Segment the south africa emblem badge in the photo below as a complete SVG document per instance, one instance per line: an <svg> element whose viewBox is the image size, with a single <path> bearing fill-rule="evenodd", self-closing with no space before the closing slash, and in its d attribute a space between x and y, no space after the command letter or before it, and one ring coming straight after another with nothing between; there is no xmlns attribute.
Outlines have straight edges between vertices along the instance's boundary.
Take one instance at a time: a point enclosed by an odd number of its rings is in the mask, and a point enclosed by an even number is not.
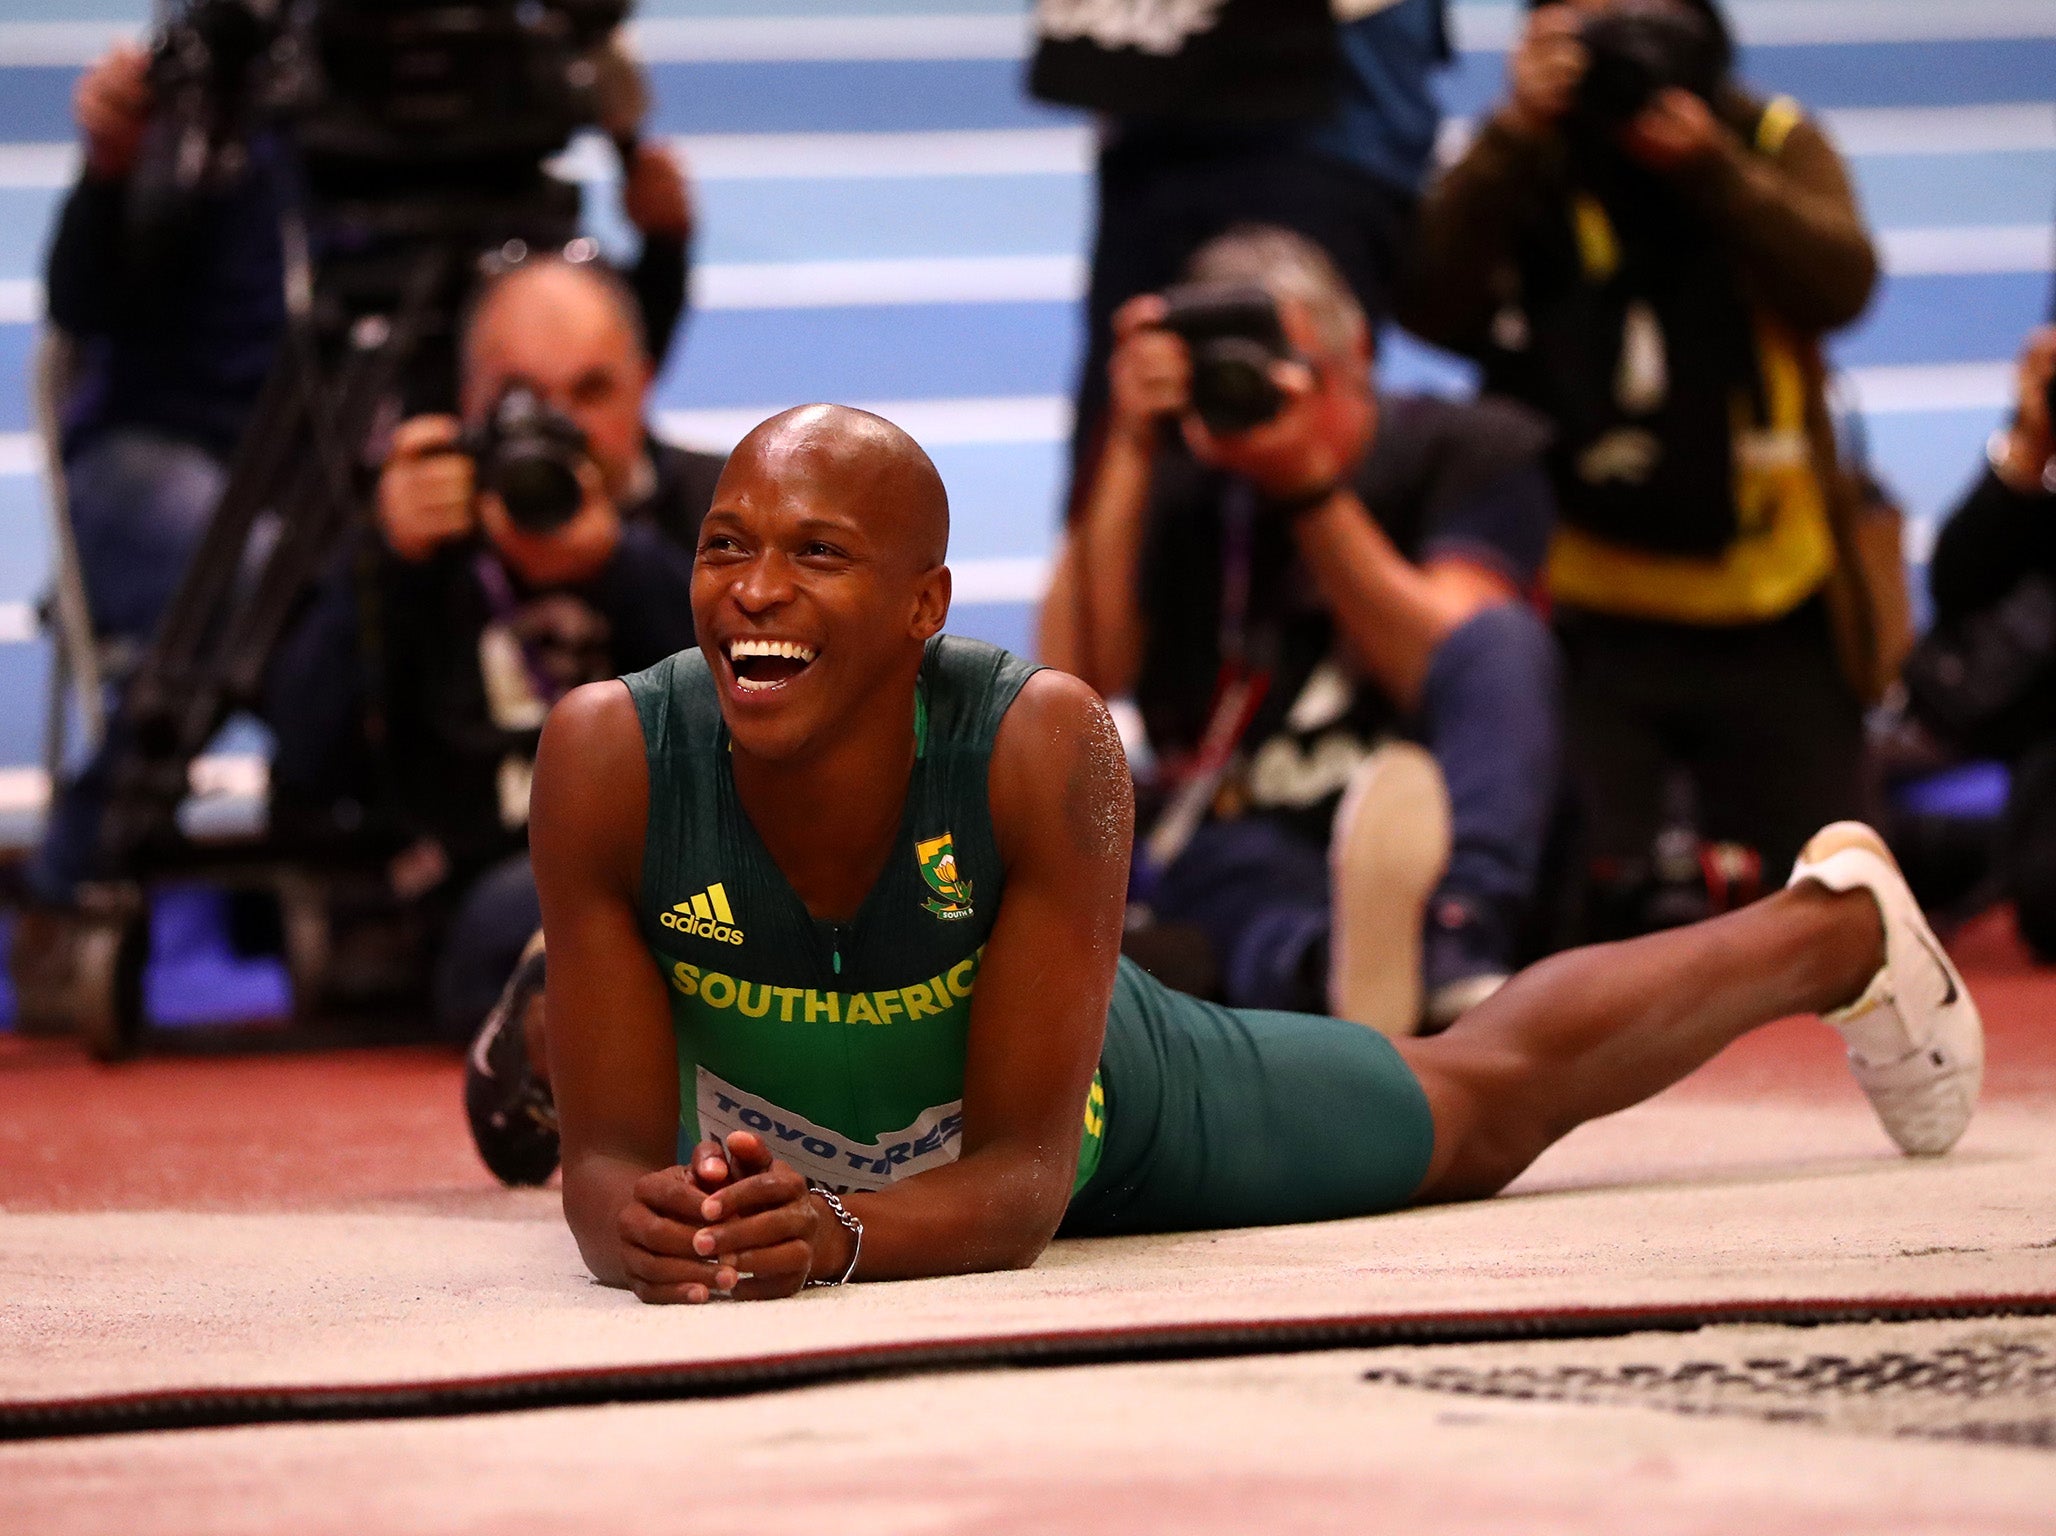
<svg viewBox="0 0 2056 1536"><path fill-rule="evenodd" d="M956 920L973 916L971 881L959 876L950 833L945 832L939 836L917 842L914 849L921 874L933 897L923 901L924 908L942 920Z"/></svg>

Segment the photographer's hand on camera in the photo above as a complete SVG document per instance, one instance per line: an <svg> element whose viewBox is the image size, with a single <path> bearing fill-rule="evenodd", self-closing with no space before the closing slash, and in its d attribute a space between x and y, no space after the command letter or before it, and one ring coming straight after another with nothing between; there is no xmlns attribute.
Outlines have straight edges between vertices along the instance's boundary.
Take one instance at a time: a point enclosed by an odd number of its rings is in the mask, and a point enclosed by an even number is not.
<svg viewBox="0 0 2056 1536"><path fill-rule="evenodd" d="M471 457L457 449L462 428L454 416L428 415L410 419L399 428L377 486L376 506L379 528L388 547L404 561L420 562L448 543L468 537L475 529L476 467Z"/></svg>
<svg viewBox="0 0 2056 1536"><path fill-rule="evenodd" d="M1332 392L1321 388L1313 367L1301 362L1274 363L1270 374L1284 401L1273 419L1241 433L1215 434L1195 415L1187 415L1181 424L1188 444L1198 459L1250 481L1267 505L1302 515L1320 510L1325 500L1320 493L1338 488L1369 450L1375 413L1338 408Z"/></svg>
<svg viewBox="0 0 2056 1536"><path fill-rule="evenodd" d="M1647 108L1621 130L1620 142L1628 154L1655 171L1670 172L1700 164L1720 152L1725 144L1741 149L1733 134L1722 125L1706 102L1690 91L1674 87L1659 92Z"/></svg>
<svg viewBox="0 0 2056 1536"><path fill-rule="evenodd" d="M1160 327L1167 307L1162 296L1151 294L1132 299L1115 312L1113 323L1116 340L1110 364L1110 409L1108 441L1153 452L1159 423L1187 409L1191 379L1191 357L1184 340Z"/></svg>
<svg viewBox="0 0 2056 1536"><path fill-rule="evenodd" d="M1995 474L2011 490L2024 497L2049 495L2051 482L2056 480L2056 422L2051 421L2052 385L2056 385L2056 324L2031 331L2020 353L2016 375L2016 401L2012 423L1992 439L1988 453Z"/></svg>
<svg viewBox="0 0 2056 1536"><path fill-rule="evenodd" d="M1499 120L1518 133L1534 138L1554 131L1569 111L1587 64L1587 54L1579 35L1580 20L1575 6L1554 4L1530 12L1522 38L1509 60L1509 95Z"/></svg>
<svg viewBox="0 0 2056 1536"><path fill-rule="evenodd" d="M99 180L117 180L127 175L136 162L154 100L148 79L149 55L135 44L121 43L112 48L82 75L74 92L74 114L84 139L84 160L88 174Z"/></svg>

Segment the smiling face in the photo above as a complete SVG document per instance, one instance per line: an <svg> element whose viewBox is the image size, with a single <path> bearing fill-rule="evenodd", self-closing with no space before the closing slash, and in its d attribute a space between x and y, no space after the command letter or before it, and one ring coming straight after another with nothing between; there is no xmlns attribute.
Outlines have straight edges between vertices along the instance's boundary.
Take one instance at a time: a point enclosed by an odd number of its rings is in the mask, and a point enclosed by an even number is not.
<svg viewBox="0 0 2056 1536"><path fill-rule="evenodd" d="M769 760L790 762L844 738L858 717L901 689L910 696L925 642L941 628L949 603L946 498L931 462L904 432L877 417L836 406L808 406L776 416L753 431L730 456L701 529L692 588L695 625L736 750Z"/></svg>

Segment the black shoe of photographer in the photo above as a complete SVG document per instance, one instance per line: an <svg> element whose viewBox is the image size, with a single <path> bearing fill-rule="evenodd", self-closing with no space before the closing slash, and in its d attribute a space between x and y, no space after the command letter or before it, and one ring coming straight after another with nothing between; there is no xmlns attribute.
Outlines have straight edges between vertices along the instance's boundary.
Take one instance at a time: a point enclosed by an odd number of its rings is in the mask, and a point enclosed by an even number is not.
<svg viewBox="0 0 2056 1536"><path fill-rule="evenodd" d="M465 1070L465 1105L472 1138L484 1164L502 1182L512 1187L544 1184L559 1163L560 1151L557 1115L549 1085L535 1070L529 1037L531 1012L541 1001L545 976L545 954L539 945L526 952L470 1047Z"/></svg>

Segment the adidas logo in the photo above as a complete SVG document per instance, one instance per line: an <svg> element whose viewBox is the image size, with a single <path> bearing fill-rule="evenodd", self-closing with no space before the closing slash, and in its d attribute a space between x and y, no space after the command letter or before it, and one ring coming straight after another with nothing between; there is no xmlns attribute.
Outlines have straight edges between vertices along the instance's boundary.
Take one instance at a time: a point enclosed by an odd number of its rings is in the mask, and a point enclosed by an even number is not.
<svg viewBox="0 0 2056 1536"><path fill-rule="evenodd" d="M744 942L744 933L735 925L735 919L722 882L718 882L661 914L660 921L664 926L696 937L738 946Z"/></svg>

